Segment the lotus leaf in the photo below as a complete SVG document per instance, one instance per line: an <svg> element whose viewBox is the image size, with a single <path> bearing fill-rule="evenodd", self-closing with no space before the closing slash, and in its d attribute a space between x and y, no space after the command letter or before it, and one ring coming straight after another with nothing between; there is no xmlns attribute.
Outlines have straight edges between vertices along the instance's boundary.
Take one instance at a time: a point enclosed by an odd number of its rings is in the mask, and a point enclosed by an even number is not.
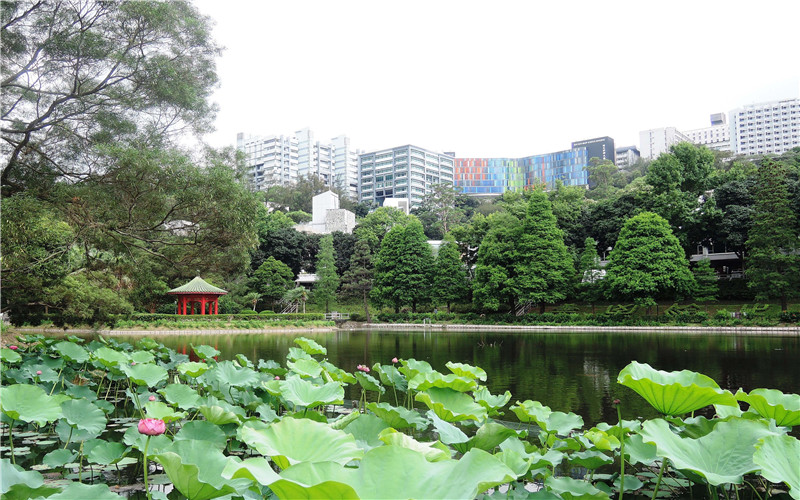
<svg viewBox="0 0 800 500"><path fill-rule="evenodd" d="M468 392L477 388L477 384L475 380L471 378L463 377L454 374L444 375L438 372L433 372L429 373L421 373L408 380L408 387L413 390L423 391L433 387L454 389L459 392Z"/></svg>
<svg viewBox="0 0 800 500"><path fill-rule="evenodd" d="M187 362L179 364L176 368L181 374L188 375L194 378L198 377L204 373L209 369L209 365L205 363L195 362Z"/></svg>
<svg viewBox="0 0 800 500"><path fill-rule="evenodd" d="M4 347L0 349L0 358L3 362L12 363L18 363L22 359L20 355L16 352L10 349Z"/></svg>
<svg viewBox="0 0 800 500"><path fill-rule="evenodd" d="M249 458L239 462L233 461L229 461L221 474L223 478L229 479L246 478L262 485L267 486L280 479L279 475L273 471L272 467L267 459L259 457L255 458Z"/></svg>
<svg viewBox="0 0 800 500"><path fill-rule="evenodd" d="M138 385L148 387L154 387L167 379L168 373L166 369L154 364L137 364L135 365L123 365L122 369L129 379Z"/></svg>
<svg viewBox="0 0 800 500"><path fill-rule="evenodd" d="M24 369L28 374L28 379L38 382L56 382L60 381L58 373L54 370L42 364L33 364L28 366Z"/></svg>
<svg viewBox="0 0 800 500"><path fill-rule="evenodd" d="M61 404L62 413L64 418L69 425L81 430L85 431L93 437L100 435L105 429L107 421L104 413L96 406L90 402L84 399L72 399Z"/></svg>
<svg viewBox="0 0 800 500"><path fill-rule="evenodd" d="M289 347L287 355L287 360L294 361L301 360L299 359L304 359L308 360L313 359L312 356L303 350L295 347Z"/></svg>
<svg viewBox="0 0 800 500"><path fill-rule="evenodd" d="M53 349L62 357L68 360L78 363L82 363L87 362L90 358L89 352L84 348L72 342L66 341L62 341L53 345Z"/></svg>
<svg viewBox="0 0 800 500"><path fill-rule="evenodd" d="M456 426L439 418L431 409L426 414L428 418L430 418L439 437L439 440L445 444L463 443L469 440L468 436Z"/></svg>
<svg viewBox="0 0 800 500"><path fill-rule="evenodd" d="M233 362L229 361L224 361L217 364L216 368L212 371L206 374L207 378L212 373L215 380L226 386L250 388L259 382L259 377L255 371L249 368L237 368Z"/></svg>
<svg viewBox="0 0 800 500"><path fill-rule="evenodd" d="M425 361L418 361L412 358L410 359L401 361L403 366L398 368L399 372L405 375L407 380L409 380L420 373L430 373L434 371L430 364Z"/></svg>
<svg viewBox="0 0 800 500"><path fill-rule="evenodd" d="M88 386L72 385L65 392L65 394L75 399L86 399L96 403L97 399L95 392Z"/></svg>
<svg viewBox="0 0 800 500"><path fill-rule="evenodd" d="M518 432L501 424L494 422L486 422L477 431L467 442L453 444L453 447L459 452L464 453L473 448L477 448L490 452L507 439L511 437L520 437ZM523 437L527 434L522 431Z"/></svg>
<svg viewBox="0 0 800 500"><path fill-rule="evenodd" d="M77 442L84 441L96 438L98 434L81 429L67 423L65 419L61 418L56 422L55 429L56 433L61 441L64 443L71 442Z"/></svg>
<svg viewBox="0 0 800 500"><path fill-rule="evenodd" d="M141 349L148 350L157 350L163 348L163 346L151 338L145 337L136 342L136 346Z"/></svg>
<svg viewBox="0 0 800 500"><path fill-rule="evenodd" d="M741 484L743 475L760 469L753 461L754 446L760 438L776 434L761 422L739 419L718 423L711 432L697 439L682 438L671 430L668 422L662 419L645 421L640 433L645 441L655 443L658 456L668 458L675 468L693 472L705 478L710 484L715 486L726 483Z"/></svg>
<svg viewBox="0 0 800 500"><path fill-rule="evenodd" d="M111 349L107 347L102 347L97 349L93 352L92 357L107 368L121 367L129 364L130 362L128 355L122 352Z"/></svg>
<svg viewBox="0 0 800 500"><path fill-rule="evenodd" d="M182 440L194 440L207 441L211 443L217 448L221 450L227 445L227 437L220 427L208 421L197 420L195 421L186 422L176 434L174 438L175 441Z"/></svg>
<svg viewBox="0 0 800 500"><path fill-rule="evenodd" d="M586 450L586 451L574 453L569 455L568 459L571 464L582 466L588 469L596 469L601 466L610 464L614 462L613 458L610 457L599 451L591 450Z"/></svg>
<svg viewBox="0 0 800 500"><path fill-rule="evenodd" d="M299 359L295 361L287 361L287 367L292 371L302 376L313 378L317 377L322 373L322 368L316 360L312 359Z"/></svg>
<svg viewBox="0 0 800 500"><path fill-rule="evenodd" d="M12 500L34 498L41 496L45 497L59 491L57 488L50 488L43 485L44 481L43 477L39 472L31 471L25 471L20 467L11 463L9 459L4 458L0 460L0 493L3 499Z"/></svg>
<svg viewBox="0 0 800 500"><path fill-rule="evenodd" d="M634 434L625 440L625 452L628 457L628 461L633 465L642 464L649 466L654 464L657 458L657 450L655 444L644 442L643 437L638 434Z"/></svg>
<svg viewBox="0 0 800 500"><path fill-rule="evenodd" d="M358 447L366 451L384 444L378 437L383 430L389 428L388 424L383 420L372 414L361 414L357 419L349 424L343 429L346 433L351 434L354 438Z"/></svg>
<svg viewBox="0 0 800 500"><path fill-rule="evenodd" d="M449 422L454 422L468 420L475 420L481 422L487 418L487 412L485 408L477 403L467 394L447 388L439 388L433 387L426 391L417 393L415 399L425 404L440 418Z"/></svg>
<svg viewBox="0 0 800 500"><path fill-rule="evenodd" d="M155 356L151 353L147 351L143 351L139 350L140 351L135 351L129 354L130 360L138 364L142 364L153 363L155 360Z"/></svg>
<svg viewBox="0 0 800 500"><path fill-rule="evenodd" d="M254 368L254 364L244 355L240 353L238 353L235 357L237 363L240 367L247 368Z"/></svg>
<svg viewBox="0 0 800 500"><path fill-rule="evenodd" d="M463 377L480 380L484 382L487 380L487 374L482 368L460 363L448 362L445 366L457 375Z"/></svg>
<svg viewBox="0 0 800 500"><path fill-rule="evenodd" d="M319 344L314 340L303 337L298 338L294 339L294 343L298 344L305 352L312 355L318 354L327 355L327 349Z"/></svg>
<svg viewBox="0 0 800 500"><path fill-rule="evenodd" d="M508 391L501 395L492 395L486 386L480 386L473 394L475 401L485 407L489 411L490 415L495 415L502 414L497 411L506 405L510 401L512 394Z"/></svg>
<svg viewBox="0 0 800 500"><path fill-rule="evenodd" d="M420 415L418 411L409 410L403 407L395 407L387 403L376 403L372 402L367 404L367 408L380 418L387 422L393 429L403 429L413 427L420 431L428 427L428 421Z"/></svg>
<svg viewBox="0 0 800 500"><path fill-rule="evenodd" d="M109 465L117 463L127 454L129 448L118 442L110 442L101 440L101 441L91 448L91 450L87 452L85 450L89 462L104 465Z"/></svg>
<svg viewBox="0 0 800 500"><path fill-rule="evenodd" d="M777 483L783 482L790 487L789 494L795 499L800 499L800 441L792 436L782 435L771 435L763 438L756 444L756 451L753 457L753 462L761 467L761 475L770 481Z"/></svg>
<svg viewBox="0 0 800 500"><path fill-rule="evenodd" d="M181 408L187 410L196 408L200 400L200 396L197 391L184 384L170 384L158 391L170 404L176 405Z"/></svg>
<svg viewBox="0 0 800 500"><path fill-rule="evenodd" d="M217 405L203 405L198 408L198 411L210 422L217 425L222 425L230 423L239 423L239 416L235 413Z"/></svg>
<svg viewBox="0 0 800 500"><path fill-rule="evenodd" d="M545 481L545 486L565 500L578 499L608 499L609 495L586 481L577 480L570 477L560 477L550 476Z"/></svg>
<svg viewBox="0 0 800 500"><path fill-rule="evenodd" d="M425 443L417 441L413 438L394 429L389 428L382 431L379 436L379 439L388 445L395 446L400 446L414 450L424 455L429 462L435 462L443 460L447 460L451 458L451 451L447 446L437 441Z"/></svg>
<svg viewBox="0 0 800 500"><path fill-rule="evenodd" d="M226 479L222 477L222 472L234 459L227 457L211 443L206 441L190 441L180 440L173 443L169 449L152 457L161 464L175 487L179 491L190 500L206 500L236 493L240 493L252 485L252 481L246 478Z"/></svg>
<svg viewBox="0 0 800 500"><path fill-rule="evenodd" d="M243 427L240 431L241 437L244 442L264 456L269 456L280 467L284 469L297 462L318 462L333 461L343 465L354 459L360 459L363 455L363 451L356 445L354 437L346 432L332 429L329 425L305 419L285 418L279 422L274 424L265 429L256 429L249 427Z"/></svg>
<svg viewBox="0 0 800 500"><path fill-rule="evenodd" d="M37 386L22 384L17 384L3 388L0 406L5 414L13 420L21 420L27 422L34 422L41 426L59 419L62 415L61 404L61 398L48 396L43 389Z"/></svg>
<svg viewBox="0 0 800 500"><path fill-rule="evenodd" d="M299 377L292 377L279 383L282 397L296 406L302 406L308 408L312 408L324 404L339 404L343 401L344 395L344 390L341 384L337 382L331 382L320 386Z"/></svg>
<svg viewBox="0 0 800 500"><path fill-rule="evenodd" d="M747 403L760 415L766 418L774 419L779 426L791 426L800 425L800 395L794 394L785 394L779 390L771 389L754 389L748 394L740 390L736 394L736 398Z"/></svg>
<svg viewBox="0 0 800 500"><path fill-rule="evenodd" d="M144 407L147 418L153 418L162 420L167 423L181 420L186 416L186 412L176 412L170 407L164 403L159 401L150 401L145 404Z"/></svg>
<svg viewBox="0 0 800 500"><path fill-rule="evenodd" d="M280 419L280 418L277 414L272 407L267 404L260 404L255 411L260 415L261 419L267 422L273 422Z"/></svg>
<svg viewBox="0 0 800 500"><path fill-rule="evenodd" d="M600 429L598 427L594 427L584 433L583 436L591 445L586 447L594 447L599 450L608 451L615 450L620 448L620 442L618 438L610 433Z"/></svg>
<svg viewBox="0 0 800 500"><path fill-rule="evenodd" d="M335 381L342 382L348 384L353 384L357 382L353 375L325 360L319 362L320 367L321 366L325 373L329 375L331 381Z"/></svg>
<svg viewBox="0 0 800 500"><path fill-rule="evenodd" d="M320 485L327 481L349 484L360 498L379 499L414 498L475 498L481 491L516 479L515 473L494 456L477 449L471 450L459 460L444 460L431 463L419 452L399 446L382 446L366 452L359 468L338 467L327 464L310 464L304 463L292 466L281 473L283 478L307 484L308 478L313 478L313 482Z"/></svg>
<svg viewBox="0 0 800 500"><path fill-rule="evenodd" d="M406 379L395 366L389 365L380 365L379 363L375 363L372 368L378 375L382 383L387 386L393 387L402 392L406 392L408 384Z"/></svg>
<svg viewBox="0 0 800 500"><path fill-rule="evenodd" d="M355 378L359 384L364 390L369 391L383 393L385 392L385 388L380 385L379 381L370 375L359 371L354 373Z"/></svg>
<svg viewBox="0 0 800 500"><path fill-rule="evenodd" d="M120 500L122 497L110 491L109 487L105 484L89 485L76 482L73 482L68 485L59 493L46 497L50 500L84 500L88 499L97 500Z"/></svg>
<svg viewBox="0 0 800 500"><path fill-rule="evenodd" d="M206 361L211 360L218 356L222 353L215 348L208 345L203 345L197 346L191 345L192 349L199 358Z"/></svg>
<svg viewBox="0 0 800 500"><path fill-rule="evenodd" d="M645 399L658 411L663 414L676 416L691 412L712 404L738 406L736 399L730 391L722 390L714 380L702 374L687 370L668 372L653 369L650 365L633 361L619 372L617 383L632 389Z"/></svg>
<svg viewBox="0 0 800 500"><path fill-rule="evenodd" d="M42 459L42 463L53 468L62 467L66 464L71 463L77 454L71 450L61 448L54 450L46 454Z"/></svg>
<svg viewBox="0 0 800 500"><path fill-rule="evenodd" d="M528 423L533 422L540 426L546 433L555 432L559 435L564 436L568 435L572 430L577 429L583 426L583 418L573 413L566 413L555 411L537 401L526 400L523 404L518 401L511 409L517 416L521 422Z"/></svg>

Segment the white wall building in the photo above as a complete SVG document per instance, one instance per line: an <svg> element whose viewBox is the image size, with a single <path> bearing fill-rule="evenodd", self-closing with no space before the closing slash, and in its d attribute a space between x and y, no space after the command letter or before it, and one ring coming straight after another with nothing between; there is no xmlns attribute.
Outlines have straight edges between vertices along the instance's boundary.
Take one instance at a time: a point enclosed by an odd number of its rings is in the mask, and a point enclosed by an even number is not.
<svg viewBox="0 0 800 500"><path fill-rule="evenodd" d="M710 116L711 126L687 131L684 132L689 138L692 143L699 145L704 145L711 149L722 151L731 151L730 132L730 128L727 123L727 116L723 113L715 113Z"/></svg>
<svg viewBox="0 0 800 500"><path fill-rule="evenodd" d="M250 179L255 190L263 190L274 185L288 185L296 182L298 174L298 142L295 137L279 136L258 137L237 133L237 148L246 154L246 163L250 170Z"/></svg>
<svg viewBox="0 0 800 500"><path fill-rule="evenodd" d="M732 110L729 115L731 147L734 153L752 155L759 154L780 154L794 147L800 146L800 98L791 99L748 105Z"/></svg>
<svg viewBox="0 0 800 500"><path fill-rule="evenodd" d="M354 213L344 209L339 209L339 196L331 191L327 191L319 194L312 198L312 221L309 223L296 225L295 228L299 231L318 234L328 234L337 231L351 234L356 224Z"/></svg>
<svg viewBox="0 0 800 500"><path fill-rule="evenodd" d="M421 204L423 196L430 191L433 185L441 183L453 184L454 158L449 155L433 152L413 145L407 145L359 155L360 201L372 201L381 204L385 198L408 198L412 208Z"/></svg>
<svg viewBox="0 0 800 500"><path fill-rule="evenodd" d="M626 147L615 148L615 163L618 168L623 168L632 165L642 157L636 146L626 146Z"/></svg>
<svg viewBox="0 0 800 500"><path fill-rule="evenodd" d="M671 146L680 142L690 142L690 138L673 127L660 128L647 130L640 132L640 146L639 150L642 158L649 159L655 159L661 154L669 151Z"/></svg>

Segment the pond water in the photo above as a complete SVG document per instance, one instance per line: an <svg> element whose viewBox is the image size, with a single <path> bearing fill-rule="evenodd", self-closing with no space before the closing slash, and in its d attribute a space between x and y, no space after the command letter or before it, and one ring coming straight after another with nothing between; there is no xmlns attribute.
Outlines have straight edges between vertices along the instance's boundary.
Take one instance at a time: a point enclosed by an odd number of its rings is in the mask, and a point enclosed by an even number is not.
<svg viewBox="0 0 800 500"><path fill-rule="evenodd" d="M443 373L449 373L445 365L449 361L481 366L488 374L487 386L494 395L509 390L512 395L511 404L529 399L539 401L555 410L578 413L588 427L602 421L616 423L617 415L611 401L621 399L623 418L657 417L644 400L632 391L616 383L617 373L632 360L648 363L656 369L669 371L687 369L708 375L724 388L735 392L740 387L746 391L762 386L800 395L800 336L759 335L681 334L658 332L582 333L367 331L304 332L224 335L200 335L190 333L174 336L152 336L160 342L180 352L191 353L191 345L209 344L221 351L220 359L231 359L240 352L253 361L272 359L284 364L286 355L295 338L303 336L313 339L327 348L329 361L352 373L358 364L390 364L393 357L424 360ZM357 399L361 393L351 386L346 398ZM139 337L114 337L121 341L135 342ZM505 419L514 420L513 412L505 411Z"/></svg>

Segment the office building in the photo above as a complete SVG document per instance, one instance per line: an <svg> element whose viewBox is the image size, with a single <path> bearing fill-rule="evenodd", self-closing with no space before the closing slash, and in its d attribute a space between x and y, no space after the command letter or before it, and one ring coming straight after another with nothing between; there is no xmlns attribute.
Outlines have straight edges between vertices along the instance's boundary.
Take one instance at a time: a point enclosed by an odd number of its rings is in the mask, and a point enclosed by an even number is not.
<svg viewBox="0 0 800 500"><path fill-rule="evenodd" d="M640 146L639 150L642 158L649 159L656 159L660 154L668 152L671 146L680 142L691 142L688 136L679 131L674 127L661 128L646 130L640 132Z"/></svg>
<svg viewBox="0 0 800 500"><path fill-rule="evenodd" d="M730 128L727 123L727 116L723 113L715 113L710 116L711 126L703 128L691 130L684 132L691 142L698 145L704 145L711 149L722 151L731 151L730 134Z"/></svg>
<svg viewBox="0 0 800 500"><path fill-rule="evenodd" d="M613 139L607 136L598 138L591 139L573 142L570 147L573 149L584 147L587 149L587 154L590 162L593 158L597 158L602 161L616 162L615 149L615 144Z"/></svg>
<svg viewBox="0 0 800 500"><path fill-rule="evenodd" d="M731 148L734 153L747 155L780 154L800 145L800 98L791 99L748 105L732 110L729 115Z"/></svg>
<svg viewBox="0 0 800 500"><path fill-rule="evenodd" d="M287 185L297 182L298 170L298 141L296 137L278 136L259 137L247 136L242 133L237 133L237 148L246 154L246 163L250 171L250 180L254 190L264 190L273 185Z"/></svg>
<svg viewBox="0 0 800 500"><path fill-rule="evenodd" d="M635 146L619 147L615 151L616 158L615 163L618 168L625 168L637 162L642 157L639 151Z"/></svg>
<svg viewBox="0 0 800 500"><path fill-rule="evenodd" d="M449 155L434 152L412 145L407 145L359 155L359 184L360 188L359 201L372 201L382 205L384 198L408 198L412 208L420 205L425 194L429 193L433 185L443 183L453 184L454 158Z"/></svg>

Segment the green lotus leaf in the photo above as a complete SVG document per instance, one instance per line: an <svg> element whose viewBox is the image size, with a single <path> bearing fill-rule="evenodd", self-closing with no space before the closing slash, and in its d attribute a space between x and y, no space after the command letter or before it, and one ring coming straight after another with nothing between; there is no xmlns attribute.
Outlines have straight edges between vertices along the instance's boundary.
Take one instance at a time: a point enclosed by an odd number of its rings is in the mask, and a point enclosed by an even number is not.
<svg viewBox="0 0 800 500"><path fill-rule="evenodd" d="M380 365L379 363L375 363L372 368L378 375L382 384L396 389L406 393L408 384L406 379L395 366L389 365Z"/></svg>
<svg viewBox="0 0 800 500"><path fill-rule="evenodd" d="M760 439L756 446L756 451L753 456L753 462L761 468L761 475L771 482L784 483L790 488L789 494L795 499L800 499L800 441L792 436L782 435L771 435Z"/></svg>
<svg viewBox="0 0 800 500"><path fill-rule="evenodd" d="M289 347L287 355L287 360L292 361L296 361L302 359L308 360L313 359L312 356L303 350L295 347Z"/></svg>
<svg viewBox="0 0 800 500"><path fill-rule="evenodd" d="M244 355L240 353L238 353L235 357L237 363L240 367L245 368L254 368L254 364Z"/></svg>
<svg viewBox="0 0 800 500"><path fill-rule="evenodd" d="M577 499L608 499L609 495L595 487L590 483L564 476L560 477L550 476L545 481L545 487L557 494L562 498L566 500Z"/></svg>
<svg viewBox="0 0 800 500"><path fill-rule="evenodd" d="M287 361L287 367L292 371L302 376L313 378L317 377L322 373L322 368L316 360L312 359L299 359L295 361Z"/></svg>
<svg viewBox="0 0 800 500"><path fill-rule="evenodd" d="M4 458L0 460L0 494L4 500L20 500L40 497L46 497L59 491L59 488L52 488L44 486L44 478L39 472L33 471L26 471L21 467L11 463L9 459Z"/></svg>
<svg viewBox="0 0 800 500"><path fill-rule="evenodd" d="M58 419L62 417L61 398L49 397L41 387L25 384L16 384L3 388L0 404L3 413L13 420L21 420L27 422L34 422L41 426Z"/></svg>
<svg viewBox="0 0 800 500"><path fill-rule="evenodd" d="M210 374L213 374L213 379L227 386L247 388L252 388L258 383L260 379L257 373L253 370L249 368L238 368L232 361L224 361L217 364L214 370L206 374L206 377L210 377Z"/></svg>
<svg viewBox="0 0 800 500"><path fill-rule="evenodd" d="M441 442L448 445L458 443L463 443L469 440L468 436L456 426L439 418L432 410L428 410L426 415L433 423L435 429Z"/></svg>
<svg viewBox="0 0 800 500"><path fill-rule="evenodd" d="M592 446L599 450L608 451L615 450L620 448L620 442L618 438L610 433L600 429L596 426L591 429L584 432L583 436L591 445L586 447Z"/></svg>
<svg viewBox="0 0 800 500"><path fill-rule="evenodd" d="M137 424L135 424L128 428L123 435L123 443L136 449L143 453L147 440L148 436L138 432ZM157 436L151 436L149 444L147 447L149 456L165 451L171 446L172 442L167 436L162 434Z"/></svg>
<svg viewBox="0 0 800 500"><path fill-rule="evenodd" d="M355 384L357 381L353 375L340 368L325 360L321 360L319 364L327 375L330 377L329 381L335 381L342 382L346 384Z"/></svg>
<svg viewBox="0 0 800 500"><path fill-rule="evenodd" d="M269 360L265 361L262 359L260 359L257 367L260 372L270 373L270 374L279 376L283 377L286 373L288 371L278 363L273 360Z"/></svg>
<svg viewBox="0 0 800 500"><path fill-rule="evenodd" d="M88 462L104 465L109 465L117 463L125 457L129 448L121 443L117 442L102 441L93 447L87 454Z"/></svg>
<svg viewBox="0 0 800 500"><path fill-rule="evenodd" d="M653 465L657 458L657 449L654 443L644 442L642 435L634 434L625 440L625 452L628 457L628 461L633 465L642 464L649 466Z"/></svg>
<svg viewBox="0 0 800 500"><path fill-rule="evenodd" d="M266 404L260 404L255 410L259 415L263 421L268 422L273 422L280 419L280 418L275 411L270 405Z"/></svg>
<svg viewBox="0 0 800 500"><path fill-rule="evenodd" d="M288 379L280 381L279 385L281 390L282 397L296 406L302 406L308 408L312 408L324 404L339 404L343 401L344 395L344 390L341 384L337 382L332 382L324 384L320 386L299 377L292 377Z"/></svg>
<svg viewBox="0 0 800 500"><path fill-rule="evenodd" d="M78 482L73 482L68 485L59 493L46 497L50 500L84 500L88 499L97 500L120 500L122 497L115 493L111 492L108 486L104 484L92 485L83 484Z"/></svg>
<svg viewBox="0 0 800 500"><path fill-rule="evenodd" d="M230 460L221 474L223 478L230 479L245 478L265 486L269 486L276 481L280 479L280 475L273 471L272 467L268 460L264 458L259 457L255 458L249 458L239 462Z"/></svg>
<svg viewBox="0 0 800 500"><path fill-rule="evenodd" d="M607 465L614 462L613 458L599 451L593 450L586 450L586 451L574 453L568 456L568 459L571 464L585 467L588 469L597 469L603 465Z"/></svg>
<svg viewBox="0 0 800 500"><path fill-rule="evenodd" d="M53 468L62 467L67 463L71 463L78 454L70 450L61 448L54 450L46 454L42 459L43 464Z"/></svg>
<svg viewBox="0 0 800 500"><path fill-rule="evenodd" d="M749 404L751 408L763 417L774 419L779 426L792 426L800 424L800 395L794 394L785 394L778 390L761 388L752 390L749 394L745 393L740 389L736 394L736 398Z"/></svg>
<svg viewBox="0 0 800 500"><path fill-rule="evenodd" d="M510 401L512 394L508 391L501 395L492 395L486 386L480 386L473 394L475 401L488 409L490 415L495 415L499 414L498 410L506 405Z"/></svg>
<svg viewBox="0 0 800 500"><path fill-rule="evenodd" d="M107 368L113 368L115 367L120 368L131 363L127 354L122 352L111 349L107 347L102 347L97 349L92 353L92 357Z"/></svg>
<svg viewBox="0 0 800 500"><path fill-rule="evenodd" d="M379 439L388 445L396 446L400 446L414 450L422 454L430 462L435 462L443 460L449 460L451 457L451 453L447 446L437 441L426 443L419 442L413 438L394 429L389 428L382 431L379 436Z"/></svg>
<svg viewBox="0 0 800 500"><path fill-rule="evenodd" d="M206 363L194 362L188 362L179 364L176 368L181 374L188 375L194 378L198 377L207 371L210 367Z"/></svg>
<svg viewBox="0 0 800 500"><path fill-rule="evenodd" d="M754 447L759 439L776 434L762 422L740 419L720 422L706 435L696 439L682 438L671 430L668 422L662 419L645 421L640 433L645 441L655 443L658 456L668 458L675 468L693 472L703 477L710 484L715 486L726 483L742 484L742 475L757 471L760 467L753 462Z"/></svg>
<svg viewBox="0 0 800 500"><path fill-rule="evenodd" d="M360 371L356 371L354 375L357 381L362 388L367 391L383 393L385 392L385 388L381 385L377 379L366 373Z"/></svg>
<svg viewBox="0 0 800 500"><path fill-rule="evenodd" d="M0 349L0 358L3 362L12 363L18 363L22 359L20 355L16 352L10 349L4 347Z"/></svg>
<svg viewBox="0 0 800 500"><path fill-rule="evenodd" d="M136 346L140 349L149 350L157 350L164 347L163 346L151 338L146 337L141 339L136 342Z"/></svg>
<svg viewBox="0 0 800 500"><path fill-rule="evenodd" d="M268 393L274 396L282 396L281 382L283 381L275 379L271 379L266 381L262 380L261 385Z"/></svg>
<svg viewBox="0 0 800 500"><path fill-rule="evenodd" d="M480 380L484 382L487 380L487 374L482 368L460 363L448 362L445 366L455 374L462 377Z"/></svg>
<svg viewBox="0 0 800 500"><path fill-rule="evenodd" d="M201 359L205 361L212 360L220 354L222 353L218 350L208 345L203 345L197 346L191 345L191 347L197 356Z"/></svg>
<svg viewBox="0 0 800 500"><path fill-rule="evenodd" d="M346 414L341 415L337 417L332 420L328 421L328 425L333 429L338 430L342 430L344 429L355 420L359 418L362 414L356 410Z"/></svg>
<svg viewBox="0 0 800 500"><path fill-rule="evenodd" d="M312 355L318 354L327 355L327 349L319 344L314 340L303 337L298 338L294 339L294 343L298 344L305 352Z"/></svg>
<svg viewBox="0 0 800 500"><path fill-rule="evenodd" d="M512 429L496 422L488 422L483 424L471 438L466 442L453 444L453 447L459 452L464 453L473 448L477 448L490 452L504 441L510 437L519 437L519 433ZM526 431L522 431L524 436Z"/></svg>
<svg viewBox="0 0 800 500"><path fill-rule="evenodd" d="M383 420L371 413L360 415L357 419L346 426L343 430L347 433L353 436L358 447L365 451L385 444L377 437L383 430L389 428L388 424Z"/></svg>
<svg viewBox="0 0 800 500"><path fill-rule="evenodd" d="M104 413L96 406L90 402L84 399L72 399L61 404L62 415L69 425L81 430L85 431L94 437L100 435L105 429L107 421Z"/></svg>
<svg viewBox="0 0 800 500"><path fill-rule="evenodd" d="M145 404L144 407L147 418L153 418L162 420L167 423L180 420L186 417L186 412L176 412L170 407L164 403L159 401L150 401Z"/></svg>
<svg viewBox="0 0 800 500"><path fill-rule="evenodd" d="M409 380L418 374L423 373L430 373L434 371L430 364L425 361L418 361L412 358L407 360L401 360L402 366L398 368L399 372L405 375L406 379Z"/></svg>
<svg viewBox="0 0 800 500"><path fill-rule="evenodd" d="M730 391L722 390L714 380L702 374L688 370L668 372L653 369L650 365L633 361L619 373L617 382L635 391L659 412L665 415L679 416L705 407L714 404L734 406L738 406L736 399Z"/></svg>
<svg viewBox="0 0 800 500"><path fill-rule="evenodd" d="M151 353L147 351L135 351L129 354L130 360L138 364L143 364L154 363L156 357Z"/></svg>
<svg viewBox="0 0 800 500"><path fill-rule="evenodd" d="M198 420L186 422L176 434L174 438L175 441L182 440L192 440L207 441L211 443L220 450L224 449L227 444L227 436L220 427L208 421Z"/></svg>
<svg viewBox="0 0 800 500"><path fill-rule="evenodd" d="M540 468L553 468L558 466L566 458L566 454L560 451L551 449L543 454L537 450L530 452L526 449L527 443L516 437L511 437L503 441L499 446L503 455L517 456L523 459L526 464L526 469L519 474L522 475L526 473L529 468L535 469ZM508 462L504 457L504 462Z"/></svg>
<svg viewBox="0 0 800 500"><path fill-rule="evenodd" d="M207 500L226 495L240 494L252 484L252 480L244 478L227 479L222 476L223 471L233 459L226 456L210 442L180 440L174 442L168 451L157 454L152 458L163 466L165 472L177 490L191 500Z"/></svg>
<svg viewBox="0 0 800 500"><path fill-rule="evenodd" d="M62 357L70 361L77 363L82 363L87 362L90 358L89 352L84 348L72 342L66 341L61 341L52 346L55 351Z"/></svg>
<svg viewBox="0 0 800 500"><path fill-rule="evenodd" d="M425 430L428 426L428 421L423 417L417 411L409 410L403 407L395 407L387 403L376 403L372 402L367 404L367 408L380 418L384 420L391 427L395 429L415 428L420 431Z"/></svg>
<svg viewBox="0 0 800 500"><path fill-rule="evenodd" d="M23 371L25 371L29 374L28 379L38 382L57 382L60 380L59 375L56 371L42 364L32 364L34 365L23 366ZM37 374L40 370L43 373Z"/></svg>
<svg viewBox="0 0 800 500"><path fill-rule="evenodd" d="M169 403L177 406L185 410L196 408L200 400L200 396L197 391L184 384L170 384L158 391Z"/></svg>
<svg viewBox="0 0 800 500"><path fill-rule="evenodd" d="M327 481L341 483L351 486L360 498L379 499L410 498L475 498L481 491L516 479L515 473L494 456L477 449L471 450L459 460L444 460L436 462L428 462L422 453L400 446L381 446L366 453L358 468L349 468L327 464L297 464L283 471L281 477L303 484L313 483L320 485ZM271 488L279 486L276 482Z"/></svg>
<svg viewBox="0 0 800 500"><path fill-rule="evenodd" d="M425 391L415 394L415 399L425 404L440 418L449 422L454 422L468 420L475 420L481 422L487 418L487 412L485 408L477 403L467 394L447 388L439 388L433 387Z"/></svg>
<svg viewBox="0 0 800 500"><path fill-rule="evenodd" d="M413 390L423 391L433 387L442 388L447 388L455 390L459 392L468 392L477 388L477 383L474 379L460 376L454 374L444 375L438 372L432 372L430 373L420 373L408 380L408 387Z"/></svg>
<svg viewBox="0 0 800 500"><path fill-rule="evenodd" d="M122 370L128 377L132 381L138 385L146 387L154 387L167 379L168 374L167 370L160 366L153 364L137 364L135 365L123 365Z"/></svg>
<svg viewBox="0 0 800 500"><path fill-rule="evenodd" d="M241 439L249 446L255 449L261 454L270 457L282 470L297 462L319 462L332 461L343 465L354 459L360 459L364 452L356 445L354 437L346 432L332 429L329 425L305 419L285 418L279 422L274 424L265 429L255 429L251 427L242 427L240 431Z"/></svg>
<svg viewBox="0 0 800 500"><path fill-rule="evenodd" d="M523 404L518 401L511 409L517 416L521 422L528 423L532 422L538 424L546 433L555 432L559 435L564 436L568 435L573 430L583 427L583 418L573 413L566 413L555 411L537 401L526 400Z"/></svg>
<svg viewBox="0 0 800 500"><path fill-rule="evenodd" d="M203 405L198 408L198 411L210 422L217 425L222 425L230 423L239 423L239 416L235 413L217 405Z"/></svg>

